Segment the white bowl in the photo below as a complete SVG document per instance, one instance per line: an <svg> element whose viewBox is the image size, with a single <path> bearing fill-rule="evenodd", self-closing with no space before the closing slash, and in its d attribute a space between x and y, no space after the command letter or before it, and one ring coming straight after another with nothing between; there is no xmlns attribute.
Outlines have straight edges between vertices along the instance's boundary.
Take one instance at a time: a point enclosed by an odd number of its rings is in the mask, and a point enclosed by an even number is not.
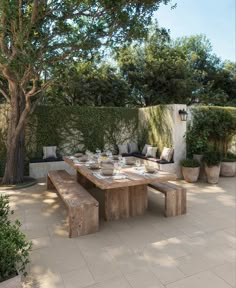
<svg viewBox="0 0 236 288"><path fill-rule="evenodd" d="M105 176L112 176L114 172L114 169L112 168L103 167L101 170L101 173Z"/></svg>
<svg viewBox="0 0 236 288"><path fill-rule="evenodd" d="M157 169L153 166L145 165L146 172L150 173L154 173L156 170Z"/></svg>
<svg viewBox="0 0 236 288"><path fill-rule="evenodd" d="M99 163L95 162L91 163L90 162L89 167L92 169L99 169Z"/></svg>

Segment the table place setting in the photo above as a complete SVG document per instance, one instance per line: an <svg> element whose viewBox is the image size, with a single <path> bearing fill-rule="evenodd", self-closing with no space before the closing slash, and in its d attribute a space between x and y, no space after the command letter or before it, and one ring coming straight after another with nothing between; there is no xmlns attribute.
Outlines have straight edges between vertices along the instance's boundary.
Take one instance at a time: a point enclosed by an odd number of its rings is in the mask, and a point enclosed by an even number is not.
<svg viewBox="0 0 236 288"><path fill-rule="evenodd" d="M156 177L159 172L158 172L156 167L147 165L143 166L137 166L132 168L132 172L137 173L135 174L141 175L145 177Z"/></svg>
<svg viewBox="0 0 236 288"><path fill-rule="evenodd" d="M109 175L104 175L100 172L95 172L91 173L94 174L92 175L99 179L111 179L116 180L127 179L127 175L123 173L111 175L107 176Z"/></svg>

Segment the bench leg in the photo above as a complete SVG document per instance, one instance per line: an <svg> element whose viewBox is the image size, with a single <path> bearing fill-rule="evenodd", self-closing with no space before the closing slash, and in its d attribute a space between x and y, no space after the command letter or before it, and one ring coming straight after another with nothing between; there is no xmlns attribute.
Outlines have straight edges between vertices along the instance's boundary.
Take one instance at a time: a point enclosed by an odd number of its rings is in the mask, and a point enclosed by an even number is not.
<svg viewBox="0 0 236 288"><path fill-rule="evenodd" d="M182 188L179 188L177 191L178 200L177 203L177 215L181 215L186 214L187 210L187 202L186 189Z"/></svg>
<svg viewBox="0 0 236 288"><path fill-rule="evenodd" d="M47 176L47 188L48 190L52 190L55 189L55 188L50 178Z"/></svg>
<svg viewBox="0 0 236 288"><path fill-rule="evenodd" d="M70 207L69 212L69 237L72 238L82 235L86 235L88 234L97 232L99 227L99 209L98 205L84 205L86 206L74 207Z"/></svg>
<svg viewBox="0 0 236 288"><path fill-rule="evenodd" d="M167 192L166 194L165 201L165 216L168 217L181 215L186 214L186 190L184 189L176 189L176 191Z"/></svg>
<svg viewBox="0 0 236 288"><path fill-rule="evenodd" d="M164 211L165 217L177 216L176 215L176 191L170 191L172 192L167 192L165 196L165 213Z"/></svg>

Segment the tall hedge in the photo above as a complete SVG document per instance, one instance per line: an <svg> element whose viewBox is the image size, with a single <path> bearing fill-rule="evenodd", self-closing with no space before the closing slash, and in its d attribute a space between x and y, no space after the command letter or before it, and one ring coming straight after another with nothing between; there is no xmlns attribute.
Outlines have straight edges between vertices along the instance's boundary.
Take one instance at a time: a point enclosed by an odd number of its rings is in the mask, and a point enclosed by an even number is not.
<svg viewBox="0 0 236 288"><path fill-rule="evenodd" d="M78 149L95 151L98 148L103 149L107 148L115 150L118 144L122 143L130 139L137 139L138 117L138 110L129 108L111 108L85 107L39 106L33 116L28 122L26 144L28 154L31 157L40 157L42 154L42 146L57 145L61 154L72 153L76 152Z"/></svg>
<svg viewBox="0 0 236 288"><path fill-rule="evenodd" d="M233 142L232 142L236 134L236 108L230 107L201 106L192 108L192 117L191 122L188 128L187 135L187 149L190 156L193 154L200 154L208 150L214 150L219 152L222 154L226 154L231 147Z"/></svg>

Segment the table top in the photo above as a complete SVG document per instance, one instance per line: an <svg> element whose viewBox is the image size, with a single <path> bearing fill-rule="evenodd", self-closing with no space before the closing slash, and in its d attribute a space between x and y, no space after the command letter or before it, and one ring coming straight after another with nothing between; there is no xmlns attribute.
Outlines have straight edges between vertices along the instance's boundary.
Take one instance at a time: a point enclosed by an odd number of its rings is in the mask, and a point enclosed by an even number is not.
<svg viewBox="0 0 236 288"><path fill-rule="evenodd" d="M127 165L123 168L121 170L119 175L109 176L103 176L100 174L100 170L94 170L89 168L85 163L81 163L77 161L74 164L74 159L70 159L70 157L63 157L64 161L76 170L82 175L97 186L99 188L103 190L117 188L132 186L143 185L147 185L154 182L161 182L172 181L176 180L176 175L172 173L162 171L158 171L152 174L150 173L145 173L142 167L138 169L134 166Z"/></svg>

